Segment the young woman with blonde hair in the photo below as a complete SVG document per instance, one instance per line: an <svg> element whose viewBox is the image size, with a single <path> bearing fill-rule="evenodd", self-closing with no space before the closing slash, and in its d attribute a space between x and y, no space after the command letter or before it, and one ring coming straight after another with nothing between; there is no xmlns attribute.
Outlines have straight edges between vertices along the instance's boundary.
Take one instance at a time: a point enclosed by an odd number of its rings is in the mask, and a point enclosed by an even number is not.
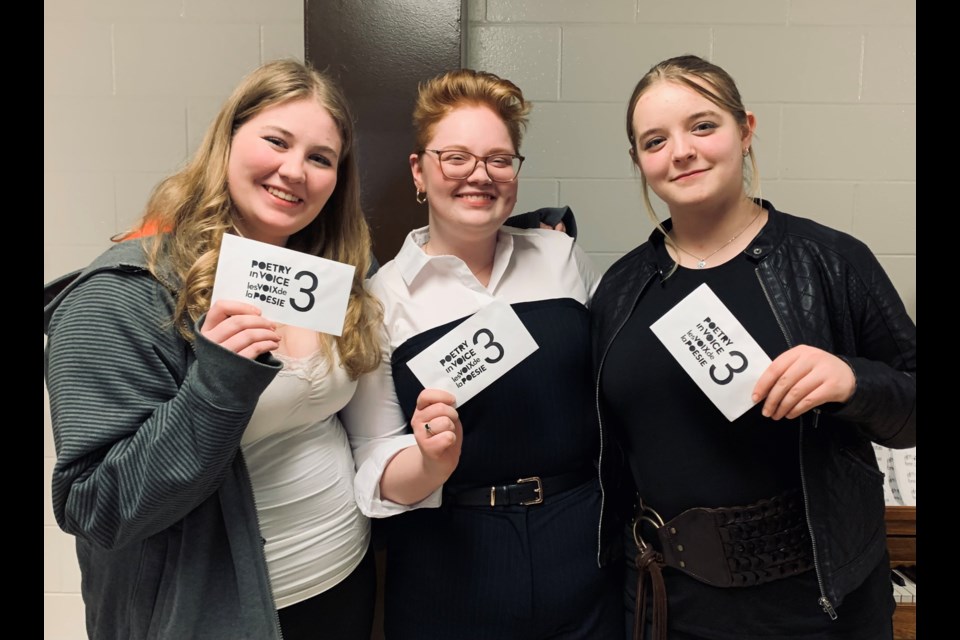
<svg viewBox="0 0 960 640"><path fill-rule="evenodd" d="M379 363L380 307L363 287L370 256L369 232L360 207L352 120L345 98L331 79L298 61L268 62L250 73L226 100L188 165L156 186L140 225L141 237L117 243L86 268L45 287L45 369L57 455L51 496L58 525L76 538L89 638L116 638L335 638L369 640L376 578L369 547L369 523L353 500L353 458L338 412L351 398L359 376ZM254 306L233 299L210 302L221 239L230 233L356 266L343 333L338 338L270 321Z"/></svg>
<svg viewBox="0 0 960 640"><path fill-rule="evenodd" d="M849 235L780 211L750 190L758 186L753 142L757 120L744 106L734 80L721 67L690 54L655 64L636 85L625 115L630 156L640 173L647 209L655 217L647 189L667 205L669 216L646 241L608 269L592 303L596 402L604 433L624 451L640 497L633 510L634 525L627 533L629 618L636 634L675 639L805 638L890 638L893 603L884 529L883 479L871 444L908 448L916 445L916 327L887 276L866 245ZM737 323L773 361L767 366L751 364L743 346L722 342L713 311L720 307L701 298L696 308L706 316L683 345L684 327L674 327L679 354L660 341L650 326L706 285ZM711 400L737 377L755 374L743 391L746 411L732 420ZM708 377L696 378L684 366L695 350Z"/></svg>

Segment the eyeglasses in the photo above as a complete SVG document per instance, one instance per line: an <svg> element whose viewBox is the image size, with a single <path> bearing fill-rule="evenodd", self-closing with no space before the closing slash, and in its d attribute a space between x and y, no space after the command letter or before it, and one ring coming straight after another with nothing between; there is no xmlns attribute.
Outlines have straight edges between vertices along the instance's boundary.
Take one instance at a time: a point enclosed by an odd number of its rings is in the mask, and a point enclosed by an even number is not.
<svg viewBox="0 0 960 640"><path fill-rule="evenodd" d="M508 183L515 180L525 158L519 155L498 153L483 157L463 150L448 150L424 149L438 156L441 172L446 178L456 180L464 180L473 174L479 162L483 162L486 172L490 179L496 182Z"/></svg>

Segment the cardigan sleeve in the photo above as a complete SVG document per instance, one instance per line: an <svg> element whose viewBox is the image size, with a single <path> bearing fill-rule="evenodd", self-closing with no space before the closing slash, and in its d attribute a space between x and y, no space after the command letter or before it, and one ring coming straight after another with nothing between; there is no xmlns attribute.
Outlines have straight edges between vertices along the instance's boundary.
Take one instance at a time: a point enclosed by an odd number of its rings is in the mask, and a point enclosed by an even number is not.
<svg viewBox="0 0 960 640"><path fill-rule="evenodd" d="M268 355L254 362L199 336L190 344L171 325L173 298L148 272L105 271L91 275L66 296L50 320L44 365L57 457L52 480L52 500L57 523L65 531L105 548L118 548L169 528L216 491L238 450L243 431L259 397L281 367Z"/></svg>

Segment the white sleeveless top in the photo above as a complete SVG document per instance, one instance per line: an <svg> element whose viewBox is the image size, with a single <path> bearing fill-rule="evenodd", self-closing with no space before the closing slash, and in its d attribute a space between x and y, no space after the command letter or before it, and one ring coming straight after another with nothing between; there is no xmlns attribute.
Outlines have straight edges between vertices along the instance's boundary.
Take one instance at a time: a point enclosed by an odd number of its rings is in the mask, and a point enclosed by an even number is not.
<svg viewBox="0 0 960 640"><path fill-rule="evenodd" d="M325 591L346 578L361 561L368 547L370 532L369 522L356 505L353 486L355 467L348 440L337 413L352 397L357 385L339 365L338 357L329 368L321 350L301 359L274 353L285 366L262 394L242 439L242 447L253 486L261 533L265 541L266 559L277 609L300 602Z"/></svg>

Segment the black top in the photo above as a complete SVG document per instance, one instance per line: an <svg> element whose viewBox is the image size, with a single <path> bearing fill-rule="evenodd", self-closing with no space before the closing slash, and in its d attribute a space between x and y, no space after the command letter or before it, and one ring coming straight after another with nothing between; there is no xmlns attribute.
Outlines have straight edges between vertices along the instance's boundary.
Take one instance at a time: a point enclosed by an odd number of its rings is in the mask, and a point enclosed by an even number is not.
<svg viewBox="0 0 960 640"><path fill-rule="evenodd" d="M600 384L600 396L607 427L621 435L637 486L644 501L666 520L691 507L720 507L744 505L800 487L798 424L791 420L772 421L762 416L760 403L730 423L686 373L648 327L700 285L706 283L773 360L788 347L750 261L742 254L718 267L704 270L681 268L663 282L656 278L613 342L606 359ZM866 586L846 600L837 621L831 621L818 607L819 590L814 570L792 578L751 587L720 588L709 586L669 567L665 571L669 627L705 638L799 637L812 638L841 631L848 638L874 638L878 613L869 606L876 601L876 590L891 588L886 570L873 573Z"/></svg>
<svg viewBox="0 0 960 640"><path fill-rule="evenodd" d="M745 505L799 487L798 425L788 420L773 422L762 417L758 404L731 424L687 374L648 327L699 286L706 283L772 359L788 347L748 261L739 257L713 269L679 269L663 283L654 282L613 343L608 355L601 384L601 395L609 426L622 434L637 485L645 502L668 520L687 508ZM640 389L648 390L647 401L637 402Z"/></svg>
<svg viewBox="0 0 960 640"><path fill-rule="evenodd" d="M520 477L557 475L593 466L599 451L599 429L591 395L588 310L572 298L519 303L512 305L539 348L472 399L457 408L463 426L464 442L458 466L447 483L448 488L463 488L514 482ZM460 319L434 328L412 337L394 351L392 366L398 399L406 415L412 415L423 387L407 366L408 361L464 320Z"/></svg>

